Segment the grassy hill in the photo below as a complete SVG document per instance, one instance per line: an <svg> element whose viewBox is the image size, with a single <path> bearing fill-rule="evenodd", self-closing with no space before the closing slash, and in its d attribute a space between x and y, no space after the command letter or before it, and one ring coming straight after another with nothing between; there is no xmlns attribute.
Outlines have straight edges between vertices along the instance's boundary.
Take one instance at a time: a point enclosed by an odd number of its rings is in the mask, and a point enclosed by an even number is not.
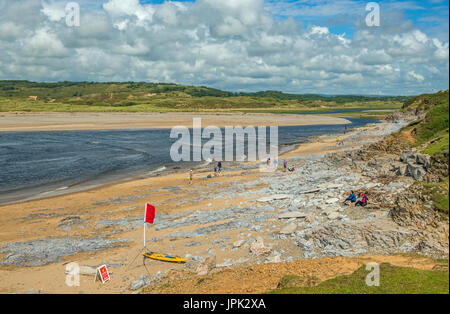
<svg viewBox="0 0 450 314"><path fill-rule="evenodd" d="M379 286L368 286L366 283L366 277L368 273L364 266L360 268L351 275L337 277L323 282L314 286L314 281L309 278L303 278L292 275L286 275L280 282L278 290L269 291L269 294L449 294L449 280L448 261L442 261L442 266L432 270L422 270L406 267L397 267L386 263L380 264L380 282Z"/></svg>
<svg viewBox="0 0 450 314"><path fill-rule="evenodd" d="M440 217L448 223L449 203L449 176L448 172L449 160L449 90L431 94L425 94L406 100L402 108L403 112L416 114L419 118L389 137L385 141L397 153L405 149L415 148L422 152L431 156L431 172L435 174L432 181L417 181L412 185L419 195L427 195L432 203L432 210L438 213ZM397 267L386 263L380 265L380 286L366 286L365 281L368 272L362 267L350 275L337 277L317 284L315 278L308 277L304 278L288 274L281 280L277 289L269 292L271 294L403 294L407 293L432 294L449 294L449 281L448 260L443 260L439 266L431 270L422 270L406 267Z"/></svg>
<svg viewBox="0 0 450 314"><path fill-rule="evenodd" d="M421 95L407 102L402 110L409 111L414 110L419 113L423 113L424 117L408 126L414 139L412 146L419 148L421 152L432 156L432 171L438 173L439 182L422 182L416 183L422 186L424 193L431 195L436 210L445 215L448 220L449 206L449 179L448 175L449 155L449 90L433 94Z"/></svg>
<svg viewBox="0 0 450 314"><path fill-rule="evenodd" d="M410 130L414 140L413 146L419 148L422 152L430 155L436 159L444 162L448 162L449 146L449 90L439 92L435 94L427 94L418 96L406 102L402 109L404 112L413 111L424 117L409 125L405 130Z"/></svg>
<svg viewBox="0 0 450 314"><path fill-rule="evenodd" d="M4 112L13 111L38 112L109 112L144 112L185 111L228 111L233 110L251 112L255 111L270 112L325 111L347 108L382 109L400 109L404 102L410 97L378 97L347 95L334 96L286 94L278 91L268 91L252 93L234 93L201 86L189 86L166 83L124 82L120 83L74 82L43 83L24 81L0 81L0 111ZM37 96L37 99L31 99L30 96Z"/></svg>
<svg viewBox="0 0 450 314"><path fill-rule="evenodd" d="M430 196L433 203L433 208L442 215L443 219L448 219L449 207L449 91L447 90L432 94L425 94L410 99L406 101L401 110L406 113L413 113L419 118L397 132L388 137L385 141L394 153L406 149L415 149L422 153L427 154L431 156L431 166L427 174L426 181L418 181L414 183L414 188L418 188L425 195Z"/></svg>

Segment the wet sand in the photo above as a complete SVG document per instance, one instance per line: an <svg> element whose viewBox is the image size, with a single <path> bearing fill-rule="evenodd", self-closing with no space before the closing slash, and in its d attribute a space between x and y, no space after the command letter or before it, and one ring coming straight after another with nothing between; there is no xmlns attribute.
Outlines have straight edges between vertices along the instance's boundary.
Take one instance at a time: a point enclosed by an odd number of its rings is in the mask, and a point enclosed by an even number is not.
<svg viewBox="0 0 450 314"><path fill-rule="evenodd" d="M206 179L211 169L197 170L194 174L194 184L188 185L188 173L177 173L116 184L82 192L6 206L0 206L0 245L43 239L44 242L53 239L81 239L103 237L113 240L127 240L117 247L98 251L89 251L61 257L58 261L43 265L31 267L23 267L12 264L0 267L0 293L26 292L48 293L133 293L129 289L131 283L142 275L148 275L140 256L132 264L132 260L142 250L143 230L140 223L132 228L125 221L125 227L100 223L106 221L114 221L144 216L144 203L149 202L156 206L158 215L173 215L207 210L212 211L231 207L242 208L255 206L258 196L251 197L213 198L219 184L221 189L236 184L245 184L255 179L267 177L264 184L270 185L270 177L285 175L280 171L272 174L262 173L255 169L230 168L225 164L225 175ZM178 255L183 257L187 254L204 256L205 250L211 249L209 242L225 235L198 235L196 239L189 238L167 237L173 230L187 232L195 230L198 226L192 225L180 228L156 230L157 223L147 229L147 239L155 238L146 245L153 251ZM65 266L70 262L76 262L80 265L97 266L103 264L109 264L112 280L104 285L98 282L94 283L93 278L88 276L81 276L80 286L72 287L66 284ZM313 142L302 144L294 151L289 152L286 156L297 156L335 151L344 148L335 146L335 136L325 135L317 138ZM172 270L185 270L186 266L153 261L146 261L150 276ZM214 249L218 264L230 257L234 260L245 259L247 254L245 250ZM261 233L257 231L236 229L226 232L230 242L238 240L244 231L247 238L255 238ZM79 224L71 225L64 224L66 218L78 217ZM15 256L0 253L0 260L7 260ZM345 148L357 147L358 142L348 142ZM193 241L203 242L198 246L191 246ZM198 191L209 197L204 198L198 197ZM243 189L251 193L253 187L247 187ZM369 126L365 129L375 128L379 126ZM277 222L269 220L269 225ZM299 250L293 246L290 250Z"/></svg>
<svg viewBox="0 0 450 314"><path fill-rule="evenodd" d="M184 126L192 129L193 118L202 118L202 127L213 126L221 127L232 126L282 126L305 125L317 125L326 124L330 125L341 124L349 124L350 122L343 118L333 117L322 115L303 115L251 113L250 114L234 113L219 113L215 114L207 113L169 113L0 113L0 131L7 131L11 132L20 131L55 131L78 130L100 130L123 129L146 129L163 128L168 129L178 126Z"/></svg>

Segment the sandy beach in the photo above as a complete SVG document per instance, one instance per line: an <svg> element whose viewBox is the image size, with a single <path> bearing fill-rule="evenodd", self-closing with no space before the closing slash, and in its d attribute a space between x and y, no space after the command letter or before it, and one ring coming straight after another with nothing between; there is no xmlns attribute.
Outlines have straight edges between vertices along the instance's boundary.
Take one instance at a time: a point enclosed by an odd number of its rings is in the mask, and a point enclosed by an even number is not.
<svg viewBox="0 0 450 314"><path fill-rule="evenodd" d="M212 188L210 181L204 179L210 173L210 169L203 169L194 174L194 186L187 186L187 174L179 173L109 185L87 191L4 206L0 206L1 219L0 245L17 242L38 241L42 239L62 239L104 237L111 239L121 239L125 237L132 241L123 243L117 247L96 251L72 252L73 256L68 256L48 264L30 268L16 265L7 265L0 268L0 293L40 291L46 293L118 293L129 292L128 287L130 279L137 279L144 271L141 258L127 270L125 266L135 257L142 247L142 224L118 235L112 230L116 227L108 226L99 228L98 223L105 219L110 220L133 216L142 216L145 202L150 202L157 207L157 217L162 214L171 215L199 210L206 207L210 210L219 209L228 206L244 206L254 201L238 197L228 200L216 200L210 207L210 200L195 202L181 207L176 205L175 199L191 200L197 189L207 191ZM1 113L0 118L0 131L51 131L74 130L93 130L138 128L169 128L179 125L191 127L193 117L202 117L202 127L210 125L220 126L284 125L347 124L348 120L320 115L230 114L164 113L159 114L77 113L72 114L62 113ZM83 276L81 287L68 287L65 282L65 265L72 261L91 266L101 263L123 265L117 269L111 268L112 278L121 278L119 282L115 280L102 287ZM253 170L244 175L242 170L227 169L226 176L214 177L214 183L227 185L248 182L260 176L259 171ZM184 255L192 250L183 250L183 244L172 247L172 240L167 241L150 242L149 246L155 251ZM325 151L335 138L323 138L327 140L302 145L304 151ZM171 264L158 263L157 268L150 267L153 274L183 267ZM157 231L152 227L147 231L148 238L157 238L166 235L167 231ZM171 194L167 187L181 190ZM224 259L227 254L218 254L219 259ZM0 254L0 258L8 258L8 254ZM303 153L297 149L289 154ZM68 244L56 243L51 245L59 246Z"/></svg>
<svg viewBox="0 0 450 314"><path fill-rule="evenodd" d="M0 113L0 131L50 131L83 130L138 129L144 129L159 128L168 129L178 126L184 126L192 129L193 118L202 118L202 127L213 126L221 127L230 126L277 126L310 125L328 124L329 125L351 123L347 120L342 118L319 115L264 114L254 113L249 114L235 113L127 113L21 113Z"/></svg>
<svg viewBox="0 0 450 314"><path fill-rule="evenodd" d="M264 274L275 274L263 285L257 282L245 284L237 279L210 290L209 293L258 293L275 288L282 272L273 273L271 267L279 268L276 263L296 262L317 274L323 271L319 278L324 279L354 271L362 262L328 259L319 265L303 260L303 251L288 237L278 237L280 230L286 227L286 222L276 218L288 204L282 202L274 207L262 203L257 199L268 194L274 183L297 178L299 170L311 160L315 160L325 153L350 150L365 143L377 141L398 126L388 124L374 124L353 131L342 137L345 145L336 146L335 135L323 135L280 157L285 158L299 169L297 174L284 173L281 168L274 172L264 173L254 164L233 165L225 163L223 176L207 178L212 172L209 168L195 170L193 185L188 185L188 173L176 173L115 184L87 191L0 207L0 293L135 293L143 275L153 282L176 271L187 279L195 271L197 263L209 256L214 256L217 263L217 269L227 269L232 265L240 267L251 265L264 268ZM144 206L147 201L157 207L155 224L147 228L147 248L152 251L186 257L188 264L173 264L148 260L144 261L140 254L143 248L143 224ZM66 264L74 262L81 266L97 267L106 263L111 273L111 280L104 285L93 280L93 276L81 276L79 287L67 285ZM248 241L262 236L273 252L283 252L283 259L270 264L249 254ZM344 213L352 218L361 214L350 210ZM373 211L376 217L385 217L386 212ZM337 263L341 266L331 273L329 266ZM402 266L412 261L400 258ZM186 290L169 290L170 293L186 292ZM203 294L204 290L191 288ZM296 181L302 184L300 176ZM238 247L235 241L242 242Z"/></svg>
<svg viewBox="0 0 450 314"><path fill-rule="evenodd" d="M449 143L449 0L368 1L222 0L106 0L102 1L0 0L0 291L0 295L123 295L146 295L145 310L174 308L174 312L211 312L250 309L279 313L303 308L298 295L357 294L450 294ZM277 301L273 295L292 295L292 301Z"/></svg>
<svg viewBox="0 0 450 314"><path fill-rule="evenodd" d="M145 202L150 202L157 207L157 217L161 215L176 215L181 213L219 209L232 206L243 207L253 204L257 196L248 198L236 196L229 199L196 199L196 191L211 192L213 197L214 185L222 185L222 189L226 186L241 183L245 190L252 191L252 187L245 189L245 183L264 175L256 169L250 171L226 169L226 176L205 179L211 170L205 169L194 174L194 183L191 187L187 183L187 174L181 173L116 184L84 192L0 207L0 224L2 228L0 232L0 244L19 242L70 238L71 239L104 237L112 240L125 239L131 240L120 244L116 247L98 251L72 252L69 256L48 262L39 263L29 271L30 268L12 264L0 267L0 293L16 292L25 293L31 290L52 293L119 293L128 291L129 281L145 273L141 260L127 271L126 266L142 247L142 222L130 228L128 222L126 227L117 229L116 225L101 224L102 221L111 221L128 217L142 217ZM80 287L68 287L65 282L65 263L75 261L82 265L94 266L103 263L120 266L116 269L112 268L112 281L105 285L99 285L84 277ZM158 239L148 244L153 251L166 252L183 256L207 249L202 245L193 249L185 246L190 239L165 238L171 229L158 231L152 226L147 233L148 238ZM289 155L298 155L336 150L333 136L322 136L314 142L302 145ZM153 274L183 267L177 265L151 262L150 272ZM218 251L217 260L224 260L228 252ZM50 245L50 249L59 247L64 244L58 242ZM238 235L238 231L231 231L229 236L233 238ZM182 231L193 230L194 226L189 226ZM6 260L11 257L4 254L0 254ZM179 205L180 199L184 205Z"/></svg>

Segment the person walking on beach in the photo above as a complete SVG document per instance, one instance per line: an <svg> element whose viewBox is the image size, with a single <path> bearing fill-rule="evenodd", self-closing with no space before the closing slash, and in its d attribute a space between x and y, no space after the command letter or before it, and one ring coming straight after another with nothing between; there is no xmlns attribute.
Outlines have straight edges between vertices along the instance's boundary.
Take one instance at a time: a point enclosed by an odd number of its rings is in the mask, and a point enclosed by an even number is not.
<svg viewBox="0 0 450 314"><path fill-rule="evenodd" d="M189 185L192 185L193 181L193 170L190 170L189 181Z"/></svg>
<svg viewBox="0 0 450 314"><path fill-rule="evenodd" d="M223 162L219 161L217 166L218 170L218 174L221 175L222 169L222 163Z"/></svg>
<svg viewBox="0 0 450 314"><path fill-rule="evenodd" d="M283 161L284 172L288 171L287 170L287 161L285 158Z"/></svg>

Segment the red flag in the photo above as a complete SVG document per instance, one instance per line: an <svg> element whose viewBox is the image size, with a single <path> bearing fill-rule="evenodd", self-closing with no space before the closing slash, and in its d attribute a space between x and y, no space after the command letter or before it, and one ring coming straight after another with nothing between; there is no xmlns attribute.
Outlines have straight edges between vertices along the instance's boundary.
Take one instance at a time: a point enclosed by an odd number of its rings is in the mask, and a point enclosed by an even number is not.
<svg viewBox="0 0 450 314"><path fill-rule="evenodd" d="M150 204L147 203L146 205L145 214L145 223L149 223L153 224L153 223L155 216L155 207Z"/></svg>

